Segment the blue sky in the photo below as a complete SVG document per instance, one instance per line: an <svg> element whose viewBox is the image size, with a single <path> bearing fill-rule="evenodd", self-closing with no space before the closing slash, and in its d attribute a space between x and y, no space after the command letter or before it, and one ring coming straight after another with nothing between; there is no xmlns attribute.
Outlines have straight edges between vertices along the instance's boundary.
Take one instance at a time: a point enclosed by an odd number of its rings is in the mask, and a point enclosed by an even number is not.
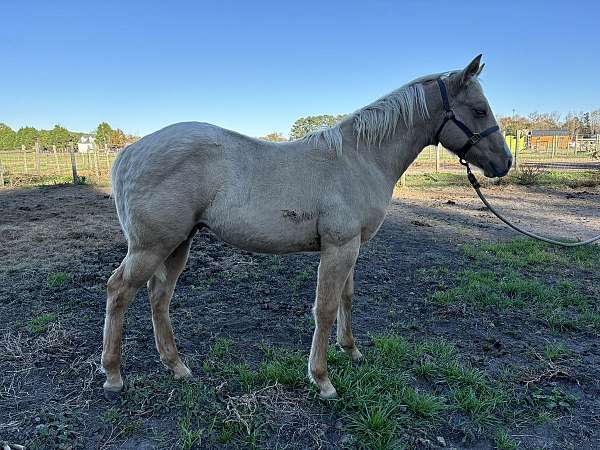
<svg viewBox="0 0 600 450"><path fill-rule="evenodd" d="M72 130L91 131L102 120L131 133L146 134L173 122L192 120L205 121L255 136L277 131L287 134L294 120L305 115L348 113L420 75L463 67L479 52L485 54L484 89L496 114L558 111L562 113L600 108L600 42L597 19L600 15L599 2L507 1L346 1L342 2L228 1L77 1L3 1L0 6L0 120L15 128L26 125L47 129L57 122Z"/></svg>

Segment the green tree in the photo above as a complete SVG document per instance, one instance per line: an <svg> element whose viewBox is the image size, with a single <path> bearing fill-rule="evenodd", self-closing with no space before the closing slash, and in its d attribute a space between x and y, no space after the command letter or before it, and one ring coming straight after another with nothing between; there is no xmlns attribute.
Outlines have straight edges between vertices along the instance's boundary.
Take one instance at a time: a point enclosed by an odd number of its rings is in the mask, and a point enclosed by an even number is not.
<svg viewBox="0 0 600 450"><path fill-rule="evenodd" d="M83 135L87 133L69 131L69 137L68 144L72 144L75 146Z"/></svg>
<svg viewBox="0 0 600 450"><path fill-rule="evenodd" d="M114 131L110 125L105 122L101 122L98 126L96 130L96 144L100 146L106 145L111 146L111 138Z"/></svg>
<svg viewBox="0 0 600 450"><path fill-rule="evenodd" d="M7 150L16 148L16 132L7 125L3 123L0 123L0 149Z"/></svg>
<svg viewBox="0 0 600 450"><path fill-rule="evenodd" d="M125 133L120 129L116 128L118 129L113 130L111 134L110 142L110 146L117 148L121 148L125 146L127 141Z"/></svg>
<svg viewBox="0 0 600 450"><path fill-rule="evenodd" d="M320 128L327 127L331 127L343 119L345 115L321 115L317 116L310 116L299 118L292 126L290 134L290 139L299 139L303 137L307 134Z"/></svg>
<svg viewBox="0 0 600 450"><path fill-rule="evenodd" d="M39 135L38 131L33 127L22 127L17 131L16 136L15 142L17 146L25 145L25 147L30 148L34 147L35 142Z"/></svg>
<svg viewBox="0 0 600 450"><path fill-rule="evenodd" d="M258 138L258 139L275 142L280 142L287 141L287 139L281 134L283 133L274 132Z"/></svg>
<svg viewBox="0 0 600 450"><path fill-rule="evenodd" d="M516 130L521 130L530 129L532 125L531 120L525 117L519 116L498 116L497 120L501 128L501 129L505 131L507 135L516 135Z"/></svg>
<svg viewBox="0 0 600 450"><path fill-rule="evenodd" d="M541 130L552 130L560 128L560 115L558 112L546 113L540 113L536 112L531 113L527 116L531 122L531 128Z"/></svg>
<svg viewBox="0 0 600 450"><path fill-rule="evenodd" d="M49 133L50 135L50 145L54 145L60 148L65 148L69 142L69 131L65 128L57 124Z"/></svg>
<svg viewBox="0 0 600 450"><path fill-rule="evenodd" d="M51 148L52 144L51 130L44 130L42 129L38 131L38 137L40 145L41 148L46 149Z"/></svg>

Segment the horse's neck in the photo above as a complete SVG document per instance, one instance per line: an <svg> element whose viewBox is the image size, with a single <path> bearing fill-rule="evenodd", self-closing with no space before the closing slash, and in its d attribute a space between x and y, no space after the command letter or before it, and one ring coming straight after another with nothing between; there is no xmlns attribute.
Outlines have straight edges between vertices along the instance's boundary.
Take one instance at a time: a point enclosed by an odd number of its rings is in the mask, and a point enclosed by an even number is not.
<svg viewBox="0 0 600 450"><path fill-rule="evenodd" d="M424 147L432 143L434 134L432 120L418 120L409 129L403 128L398 130L391 138L380 145L374 144L369 147L364 143L357 142L355 137L351 128L351 123L342 125L342 129L344 137L344 145L354 146L361 153L363 158L367 159L379 169L384 175L386 182L390 184L392 188L398 181L401 176L415 159Z"/></svg>

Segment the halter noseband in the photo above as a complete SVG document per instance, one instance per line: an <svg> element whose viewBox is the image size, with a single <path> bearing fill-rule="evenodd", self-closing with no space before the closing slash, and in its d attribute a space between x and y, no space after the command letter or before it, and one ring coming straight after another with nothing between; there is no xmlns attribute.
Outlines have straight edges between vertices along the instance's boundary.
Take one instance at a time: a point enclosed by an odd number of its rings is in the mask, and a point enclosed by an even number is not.
<svg viewBox="0 0 600 450"><path fill-rule="evenodd" d="M493 126L479 133L473 133L463 122L456 118L454 111L451 109L445 84L441 78L438 78L437 81L443 103L445 114L444 120L438 129L435 136L436 141L439 142L439 137L444 127L449 121L453 121L465 134L468 138L467 143L458 149L450 149L463 161L470 148L478 143L482 139L499 130L499 126Z"/></svg>

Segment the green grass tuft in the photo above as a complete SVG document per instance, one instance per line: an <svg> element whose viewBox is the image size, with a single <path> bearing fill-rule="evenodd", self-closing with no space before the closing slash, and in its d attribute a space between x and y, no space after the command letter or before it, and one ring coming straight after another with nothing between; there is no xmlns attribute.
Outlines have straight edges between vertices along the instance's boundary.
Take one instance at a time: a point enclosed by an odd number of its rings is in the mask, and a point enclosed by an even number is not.
<svg viewBox="0 0 600 450"><path fill-rule="evenodd" d="M47 283L49 287L54 288L62 286L70 277L70 274L66 272L58 272L48 275L47 279Z"/></svg>
<svg viewBox="0 0 600 450"><path fill-rule="evenodd" d="M34 333L43 333L47 331L50 324L55 322L57 319L57 315L54 313L44 313L29 320L27 326L29 332Z"/></svg>

